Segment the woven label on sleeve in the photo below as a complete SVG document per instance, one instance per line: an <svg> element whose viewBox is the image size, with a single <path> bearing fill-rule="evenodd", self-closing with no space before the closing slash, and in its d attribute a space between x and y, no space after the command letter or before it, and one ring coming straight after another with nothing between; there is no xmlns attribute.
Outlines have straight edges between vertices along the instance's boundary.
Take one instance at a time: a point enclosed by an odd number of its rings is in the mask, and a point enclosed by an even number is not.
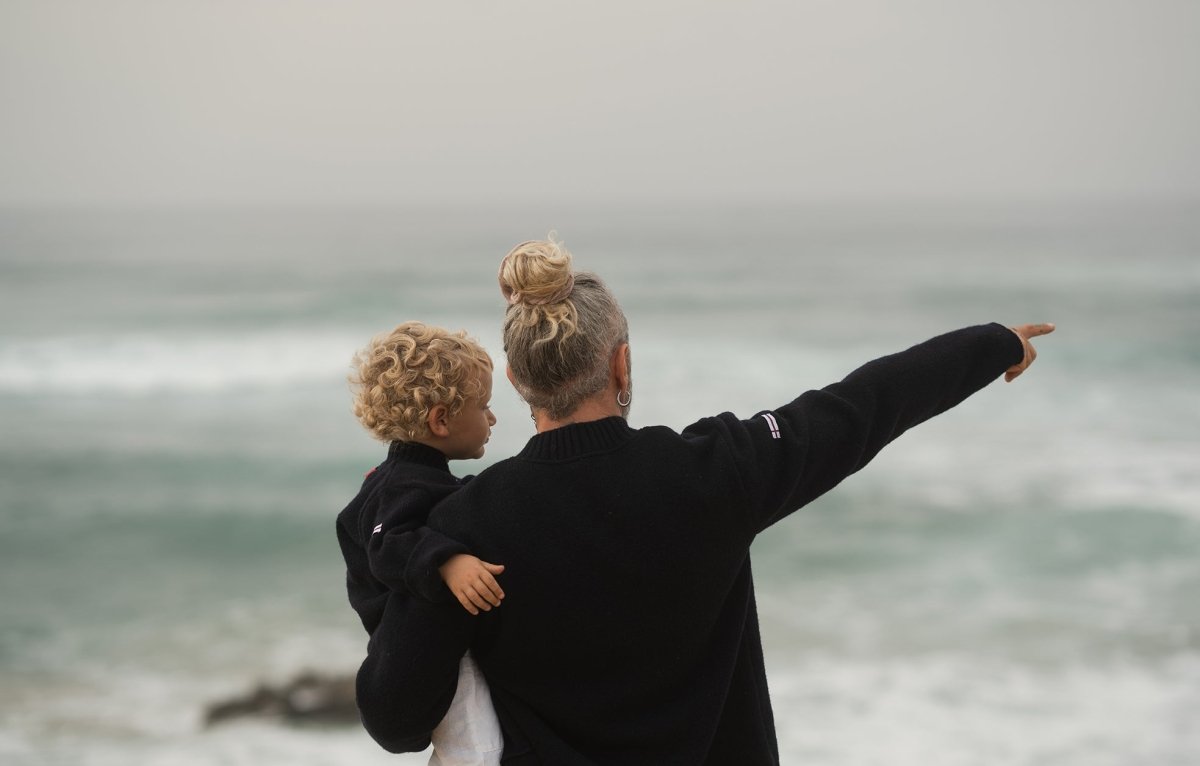
<svg viewBox="0 0 1200 766"><path fill-rule="evenodd" d="M765 419L769 426L772 438L777 439L781 438L779 427L777 421L772 413L762 413L762 417Z"/></svg>

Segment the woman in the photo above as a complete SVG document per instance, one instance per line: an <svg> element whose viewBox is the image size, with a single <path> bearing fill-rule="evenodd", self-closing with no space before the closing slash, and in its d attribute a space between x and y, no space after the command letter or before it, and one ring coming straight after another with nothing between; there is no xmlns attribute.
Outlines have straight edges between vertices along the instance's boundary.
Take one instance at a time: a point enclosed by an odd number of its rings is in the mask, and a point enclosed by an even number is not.
<svg viewBox="0 0 1200 766"><path fill-rule="evenodd" d="M517 246L502 261L499 285L509 304L503 327L509 379L531 408L538 432L518 455L493 466L435 509L428 524L465 544L484 560L504 562L505 606L472 620L449 610L433 612L418 663L360 683L360 706L369 729L383 743L439 720L462 652L469 647L487 676L505 735L505 764L775 764L778 752L761 648L749 554L755 535L836 485L906 429L952 407L999 376L1015 379L1035 358L1028 338L1052 331L1052 325L982 326L959 330L865 365L840 382L743 421L727 413L701 420L678 433L661 426L632 430L624 420L633 396L626 320L613 295L595 275L571 272L570 255L555 241L532 241Z"/></svg>

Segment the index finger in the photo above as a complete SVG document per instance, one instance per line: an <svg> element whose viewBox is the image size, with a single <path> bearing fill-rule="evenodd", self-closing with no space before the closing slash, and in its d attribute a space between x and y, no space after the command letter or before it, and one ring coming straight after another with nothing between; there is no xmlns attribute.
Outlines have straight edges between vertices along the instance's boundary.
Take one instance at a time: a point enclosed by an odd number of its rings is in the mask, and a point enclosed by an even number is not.
<svg viewBox="0 0 1200 766"><path fill-rule="evenodd" d="M1053 323L1038 323L1032 324L1019 325L1013 328L1017 334L1026 339L1052 333L1056 328Z"/></svg>

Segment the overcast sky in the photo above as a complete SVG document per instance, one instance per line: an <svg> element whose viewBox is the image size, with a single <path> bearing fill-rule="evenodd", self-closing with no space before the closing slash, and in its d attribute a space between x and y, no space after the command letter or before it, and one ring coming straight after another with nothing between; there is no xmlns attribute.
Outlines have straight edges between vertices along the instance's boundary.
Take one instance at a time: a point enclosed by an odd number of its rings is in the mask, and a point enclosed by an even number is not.
<svg viewBox="0 0 1200 766"><path fill-rule="evenodd" d="M471 3L344 0L85 0L0 0L0 203L365 202L485 200L875 200L1200 199L1200 3L1189 0L922 0L750 2L590 2L511 0Z"/></svg>

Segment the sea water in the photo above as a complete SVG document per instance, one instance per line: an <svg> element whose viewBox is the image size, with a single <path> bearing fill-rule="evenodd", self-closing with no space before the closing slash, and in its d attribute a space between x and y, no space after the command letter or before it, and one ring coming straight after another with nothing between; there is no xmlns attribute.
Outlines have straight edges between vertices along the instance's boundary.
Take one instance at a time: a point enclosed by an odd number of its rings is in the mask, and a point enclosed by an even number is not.
<svg viewBox="0 0 1200 766"><path fill-rule="evenodd" d="M772 697L784 764L1013 764L1182 766L1200 762L1200 240L1200 210L1188 206L1024 209L753 208L738 207L477 208L22 210L0 211L0 761L6 764L417 764L426 756L389 756L356 727L298 727L251 719L206 729L205 706L308 670L351 673L364 652L365 634L347 604L332 520L384 452L352 419L346 382L350 357L373 335L411 317L473 332L503 365L496 267L508 246L556 228L582 268L601 273L621 300L630 320L635 385L632 424L677 427L725 409L747 416L837 379L863 362L964 324L1055 321L1034 367L1014 384L998 383L891 445L863 472L763 533L752 549ZM527 411L499 375L493 400L498 423L484 460L453 465L468 474L518 450L533 431Z"/></svg>

